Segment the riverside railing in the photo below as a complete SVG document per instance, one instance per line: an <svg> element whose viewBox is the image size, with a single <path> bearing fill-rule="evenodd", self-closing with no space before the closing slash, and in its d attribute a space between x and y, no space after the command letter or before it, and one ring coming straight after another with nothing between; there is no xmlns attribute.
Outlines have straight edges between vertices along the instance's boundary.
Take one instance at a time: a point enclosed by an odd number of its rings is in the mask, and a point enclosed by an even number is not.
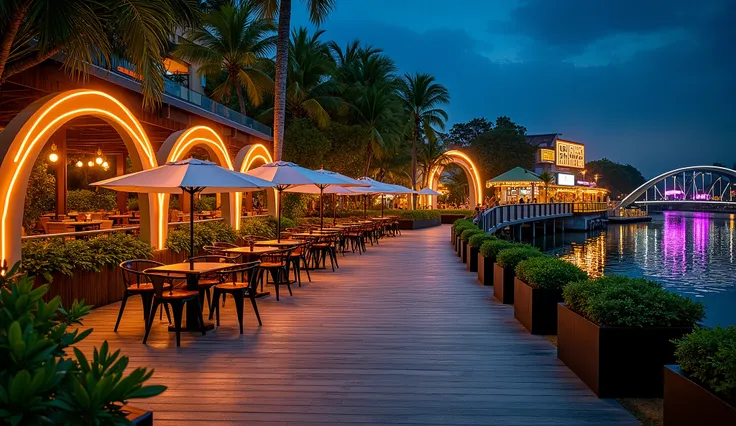
<svg viewBox="0 0 736 426"><path fill-rule="evenodd" d="M537 220L550 219L561 217L573 216L574 211L574 207L573 203L546 203L544 204L513 204L496 206L485 212L482 217L482 229L486 232L494 232L506 226L530 222Z"/></svg>

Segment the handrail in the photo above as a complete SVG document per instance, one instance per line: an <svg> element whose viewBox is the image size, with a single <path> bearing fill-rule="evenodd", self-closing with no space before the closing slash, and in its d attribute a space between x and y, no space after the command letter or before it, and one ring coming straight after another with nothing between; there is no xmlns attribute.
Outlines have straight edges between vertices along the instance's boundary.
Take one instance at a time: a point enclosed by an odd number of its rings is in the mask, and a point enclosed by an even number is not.
<svg viewBox="0 0 736 426"><path fill-rule="evenodd" d="M603 212L608 211L609 207L607 202L586 202L584 203L574 203L573 208L573 212L576 213Z"/></svg>
<svg viewBox="0 0 736 426"><path fill-rule="evenodd" d="M533 221L533 220L572 216L574 209L573 203L545 203L541 204L512 204L496 206L483 213L482 222L484 232L492 233L506 226Z"/></svg>

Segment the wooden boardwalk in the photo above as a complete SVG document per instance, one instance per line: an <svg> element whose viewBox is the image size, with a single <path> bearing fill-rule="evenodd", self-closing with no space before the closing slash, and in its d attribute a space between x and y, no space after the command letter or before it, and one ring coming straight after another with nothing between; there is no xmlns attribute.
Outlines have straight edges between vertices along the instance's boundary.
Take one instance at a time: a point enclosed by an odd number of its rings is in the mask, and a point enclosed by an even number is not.
<svg viewBox="0 0 736 426"><path fill-rule="evenodd" d="M448 239L448 226L418 231L405 231L402 237L386 239L363 255L341 256L339 272L314 271L313 282L294 289L294 297L260 299L259 305L264 324L260 329L246 303L245 335L238 334L232 299L222 311L222 327L203 336L196 333L183 335L180 349L162 321L155 323L147 346L140 343L144 330L139 301L131 298L118 333L112 332L119 304L94 310L84 324L96 329L80 346L85 351L107 339L114 348L121 348L131 359L131 366L148 366L156 368L152 383L168 385L168 391L153 399L137 401L136 405L153 411L158 425L208 424L321 425L329 424L500 425L637 425L637 421L615 401L599 399L556 358L555 348L542 337L529 335L514 319L512 308L492 301L490 288L481 287L454 254Z"/></svg>

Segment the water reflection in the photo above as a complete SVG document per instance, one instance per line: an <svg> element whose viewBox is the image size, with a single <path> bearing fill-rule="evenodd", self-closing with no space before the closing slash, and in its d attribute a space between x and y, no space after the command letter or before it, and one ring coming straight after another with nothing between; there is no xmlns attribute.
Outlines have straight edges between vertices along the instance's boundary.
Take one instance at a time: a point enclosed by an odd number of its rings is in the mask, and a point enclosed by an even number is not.
<svg viewBox="0 0 736 426"><path fill-rule="evenodd" d="M677 212L667 212L654 216L653 222L646 224L611 225L606 232L594 235L567 233L550 241L550 237L534 242L541 248L583 268L592 277L613 273L631 276L641 276L661 282L668 289L706 302L708 317L706 325L725 324L736 324L736 262L733 249L736 242L735 215Z"/></svg>

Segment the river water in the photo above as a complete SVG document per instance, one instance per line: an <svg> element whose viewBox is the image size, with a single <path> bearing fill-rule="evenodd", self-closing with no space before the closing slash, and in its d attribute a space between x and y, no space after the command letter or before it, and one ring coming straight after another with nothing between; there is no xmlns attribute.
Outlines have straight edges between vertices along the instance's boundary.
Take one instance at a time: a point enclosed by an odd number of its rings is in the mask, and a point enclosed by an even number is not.
<svg viewBox="0 0 736 426"><path fill-rule="evenodd" d="M606 231L596 234L567 233L534 241L541 248L581 267L594 277L606 274L619 274L634 277L643 277L660 282L668 289L703 302L706 306L705 325L736 325L736 214L681 212L653 213L653 222L647 223L620 225L609 225Z"/></svg>

